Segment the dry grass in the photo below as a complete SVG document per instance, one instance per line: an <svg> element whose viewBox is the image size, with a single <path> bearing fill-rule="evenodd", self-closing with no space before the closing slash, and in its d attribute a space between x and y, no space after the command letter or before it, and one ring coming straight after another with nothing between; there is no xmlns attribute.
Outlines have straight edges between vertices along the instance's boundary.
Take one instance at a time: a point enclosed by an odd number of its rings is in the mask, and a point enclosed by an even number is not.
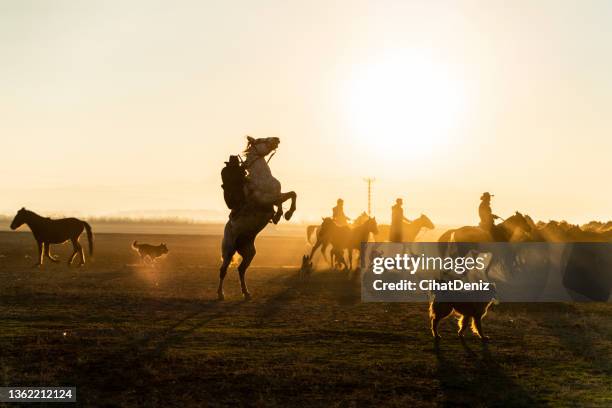
<svg viewBox="0 0 612 408"><path fill-rule="evenodd" d="M612 402L612 328L610 304L505 304L494 306L484 322L492 341L486 349L471 335L463 345L454 335L455 325L450 319L441 324L442 344L436 352L429 331L425 304L361 304L358 283L345 274L319 270L306 281L296 279L296 269L305 248L304 239L264 237L258 240L258 255L247 277L255 300L242 302L236 272L228 274L225 303L215 301L219 244L219 236L143 236L112 234L97 234L95 259L81 270L55 264L32 270L34 242L29 233L0 233L0 385L76 385L78 399L83 405L200 406L370 406L374 405L409 406L463 405L468 406L610 406ZM150 243L166 242L172 252L155 268L141 267L128 245L135 239ZM65 260L70 249L66 246L54 250Z"/></svg>

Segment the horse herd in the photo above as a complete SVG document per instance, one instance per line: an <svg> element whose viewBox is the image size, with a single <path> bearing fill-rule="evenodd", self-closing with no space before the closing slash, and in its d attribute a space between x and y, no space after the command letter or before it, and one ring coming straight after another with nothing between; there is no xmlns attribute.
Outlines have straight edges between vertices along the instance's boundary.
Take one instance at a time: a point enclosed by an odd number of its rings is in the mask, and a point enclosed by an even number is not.
<svg viewBox="0 0 612 408"><path fill-rule="evenodd" d="M369 241L371 233L375 242L387 241L390 230L390 225L378 225L375 217L370 217L363 212L352 225L338 225L331 217L324 218L321 225L311 225L307 227L307 241L313 245L309 256L303 258L303 262L312 259L318 248L327 261L326 252L327 248L331 246L330 257L330 263L332 267L352 269L353 252L360 250L361 243ZM412 222L406 222L402 225L404 242L413 242L422 229L434 229L434 225L426 215L422 215ZM317 240L313 243L311 239L314 232ZM346 262L345 253L348 257L348 263Z"/></svg>
<svg viewBox="0 0 612 408"><path fill-rule="evenodd" d="M467 226L446 230L438 239L439 243L456 242L484 243L497 241L505 242L612 242L612 221L605 223L594 221L581 226L570 224L565 221L534 222L532 218L517 211L501 223L494 226L494 231L487 231L478 226ZM389 225L379 226L374 218L362 215L352 225L340 226L331 218L323 218L321 225L311 225L307 227L307 241L313 245L310 254L303 258L303 262L311 261L318 248L332 268L345 269L352 269L353 251L359 251L361 242L367 242L371 233L375 242L383 242L388 240L389 234ZM415 220L403 223L403 242L414 242L421 230L435 228L433 223L426 215L422 215ZM329 261L325 252L331 245ZM316 234L316 241L312 243L311 236ZM348 255L348 264L345 259L344 254Z"/></svg>
<svg viewBox="0 0 612 408"><path fill-rule="evenodd" d="M312 225L307 227L307 240L312 246L310 254L304 260L311 260L318 249L333 268L341 268L352 269L354 251L359 252L362 242L368 242L372 236L374 242L383 242L388 240L389 232L389 225L378 225L375 217L369 217L364 213L351 225L340 226L331 218L323 218L321 225ZM612 242L612 221L605 223L595 221L579 226L564 221L534 222L530 216L517 212L493 228L497 230L496 239L505 242ZM71 241L74 251L68 260L69 266L79 256L79 266L85 263L84 249L79 242L80 235L85 231L87 236L90 255L93 254L94 246L92 228L87 222L74 218L52 219L41 216L32 211L22 208L17 213L9 227L14 230L25 224L30 228L36 240L38 249L36 266L42 265L45 258L55 263L60 261L50 253L50 245ZM439 238L438 242L491 242L496 241L490 233L477 226L465 226L444 232ZM434 223L424 214L411 222L405 222L403 226L403 241L412 243L422 230L435 228ZM331 247L329 261L327 257L327 247ZM316 242L312 242L313 233L316 237Z"/></svg>

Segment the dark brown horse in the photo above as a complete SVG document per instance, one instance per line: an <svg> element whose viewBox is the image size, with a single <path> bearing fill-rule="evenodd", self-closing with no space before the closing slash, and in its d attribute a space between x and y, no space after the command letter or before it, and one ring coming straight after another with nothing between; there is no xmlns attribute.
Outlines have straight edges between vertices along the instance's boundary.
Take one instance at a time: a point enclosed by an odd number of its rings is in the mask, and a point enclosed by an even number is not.
<svg viewBox="0 0 612 408"><path fill-rule="evenodd" d="M416 219L409 222L403 222L402 227L402 242L414 242L417 236L422 229L434 229L435 225L426 215L422 214ZM384 242L389 240L390 236L390 225L379 225L379 233L374 236L374 240L377 242Z"/></svg>
<svg viewBox="0 0 612 408"><path fill-rule="evenodd" d="M310 256L311 260L317 248L321 247L320 251L324 259L329 262L326 254L327 248L331 243L328 234L321 235L322 227L327 223L335 223L332 218L328 217L326 218L322 218L323 222L321 225L309 225L307 228L307 242L313 245ZM371 218L363 211L353 222L349 227L354 229L366 223ZM316 242L313 244L311 237L314 232L316 237ZM331 260L331 266L335 267L333 260ZM336 251L336 255L340 253L341 255L341 252Z"/></svg>
<svg viewBox="0 0 612 408"><path fill-rule="evenodd" d="M500 224L495 226L495 237L489 232L479 227L473 226L466 226L456 229L449 230L442 234L438 240L439 243L456 242L464 242L479 243L500 241L503 242L519 242L529 240L529 234L531 227L523 215L518 210L515 214L509 217Z"/></svg>
<svg viewBox="0 0 612 408"><path fill-rule="evenodd" d="M38 261L34 266L42 266L44 256L57 263L59 260L50 254L50 244L59 244L71 240L74 250L68 261L69 266L77 254L80 254L80 260L79 267L85 263L85 259L82 247L79 242L79 238L83 231L86 230L89 246L90 257L93 253L93 236L91 227L87 222L74 218L66 218L54 220L46 217L42 217L31 211L22 208L17 213L10 226L13 231L25 223L30 228L38 244Z"/></svg>
<svg viewBox="0 0 612 408"><path fill-rule="evenodd" d="M353 228L346 226L339 226L330 218L325 218L321 226L320 233L322 240L331 244L333 249L332 252L339 262L346 264L341 256L346 250L348 255L348 270L352 270L352 265L353 251L360 251L362 242L367 242L370 234L378 234L378 226L375 218L369 218L366 222ZM332 258L332 267L335 267L336 263ZM317 246L313 247L312 253L316 250Z"/></svg>

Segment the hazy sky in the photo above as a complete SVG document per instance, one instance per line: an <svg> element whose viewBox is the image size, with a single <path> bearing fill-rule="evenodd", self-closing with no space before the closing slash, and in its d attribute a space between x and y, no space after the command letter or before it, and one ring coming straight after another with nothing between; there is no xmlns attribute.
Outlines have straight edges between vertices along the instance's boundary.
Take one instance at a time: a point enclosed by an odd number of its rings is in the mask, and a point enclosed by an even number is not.
<svg viewBox="0 0 612 408"><path fill-rule="evenodd" d="M574 222L612 218L612 138L612 2L608 1L300 1L0 1L0 133L2 149L0 211L11 213L23 205L42 212L97 214L164 209L207 209L225 212L219 172L228 155L244 149L244 135L281 137L281 145L270 166L285 190L298 191L298 219L312 219L329 214L337 197L344 197L349 216L366 208L365 176L374 176L374 213L386 221L394 198L402 195L409 218L425 212L436 222L475 224L479 196L484 191L494 192L493 210L502 216L519 209L539 219L566 218Z"/></svg>

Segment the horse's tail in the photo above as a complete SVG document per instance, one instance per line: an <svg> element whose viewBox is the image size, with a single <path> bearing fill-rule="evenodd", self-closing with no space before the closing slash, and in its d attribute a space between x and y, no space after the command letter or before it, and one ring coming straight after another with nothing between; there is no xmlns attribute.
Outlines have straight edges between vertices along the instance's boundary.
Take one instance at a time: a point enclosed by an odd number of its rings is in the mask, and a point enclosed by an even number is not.
<svg viewBox="0 0 612 408"><path fill-rule="evenodd" d="M83 221L83 222L86 232L89 245L89 253L91 257L93 254L94 249L93 236L92 228L91 227L87 222Z"/></svg>
<svg viewBox="0 0 612 408"><path fill-rule="evenodd" d="M313 243L311 240L312 233L316 230L318 226L314 225L310 225L308 226L307 227L307 240L309 244L313 245Z"/></svg>
<svg viewBox="0 0 612 408"><path fill-rule="evenodd" d="M132 249L137 250L138 248L138 244L136 239L132 244L132 246L131 244Z"/></svg>

